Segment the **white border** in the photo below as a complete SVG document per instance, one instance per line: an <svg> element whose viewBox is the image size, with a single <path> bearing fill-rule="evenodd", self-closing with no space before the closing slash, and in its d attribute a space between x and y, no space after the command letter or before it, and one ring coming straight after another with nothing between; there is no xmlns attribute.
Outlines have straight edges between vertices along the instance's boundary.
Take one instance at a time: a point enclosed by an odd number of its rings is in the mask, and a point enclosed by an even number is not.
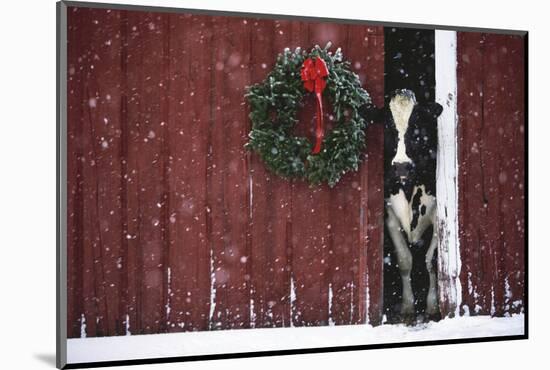
<svg viewBox="0 0 550 370"><path fill-rule="evenodd" d="M52 369L55 364L55 275L55 181L55 59L56 55L55 14L55 0L5 1L4 13L8 15L0 25L7 54L0 62L4 75L0 96L3 102L3 142L0 148L4 178L0 185L0 193L3 199L0 218L2 227L2 244L5 255L0 273L4 281L3 290L6 302L0 309L3 319L2 342L11 344L2 359L5 368ZM547 104L550 76L547 72L550 58L548 16L545 2L488 1L466 0L457 3L428 0L421 3L408 0L361 2L349 0L339 1L337 6L332 2L282 0L275 2L254 2L239 0L224 3L220 0L134 0L145 5L181 6L217 9L228 7L253 12L275 12L285 14L302 14L395 21L524 29L530 29L529 76L538 76L529 83L529 179L529 246L529 308L530 318L536 317L536 325L531 325L530 340L475 344L395 348L397 349L323 353L294 356L281 356L138 366L140 370L197 370L247 370L276 370L297 368L326 369L350 368L362 363L371 368L388 367L413 369L425 369L428 363L441 364L448 370L463 370L469 368L523 368L547 359L550 296L547 292L549 249L544 247L548 242L547 210L550 206L550 199L547 195L550 177L546 171L534 171L535 168L547 168L547 142L550 135Z"/></svg>

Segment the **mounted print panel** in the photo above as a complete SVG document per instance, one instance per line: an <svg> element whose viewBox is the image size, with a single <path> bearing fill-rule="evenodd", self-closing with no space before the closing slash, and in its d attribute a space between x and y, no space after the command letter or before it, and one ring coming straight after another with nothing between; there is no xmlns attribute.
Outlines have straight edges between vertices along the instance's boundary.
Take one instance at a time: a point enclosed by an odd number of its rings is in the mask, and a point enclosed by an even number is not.
<svg viewBox="0 0 550 370"><path fill-rule="evenodd" d="M258 15L68 2L59 4L60 34L67 51L60 53L61 97L66 96L61 146L67 150L61 181L66 207L60 216L67 229L59 248L67 263L59 277L65 283L58 367L80 367L92 364L139 363L148 359L187 360L203 356L333 350L337 348L367 348L439 340L449 343L484 338L526 338L525 142L526 138L525 65L526 34L518 31L478 31L399 26L374 22Z"/></svg>

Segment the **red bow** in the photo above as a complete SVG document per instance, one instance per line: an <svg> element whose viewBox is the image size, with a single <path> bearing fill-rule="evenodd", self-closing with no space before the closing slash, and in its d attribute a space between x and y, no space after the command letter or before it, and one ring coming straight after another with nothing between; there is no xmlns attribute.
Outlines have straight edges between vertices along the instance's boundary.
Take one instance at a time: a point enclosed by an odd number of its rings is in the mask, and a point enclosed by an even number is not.
<svg viewBox="0 0 550 370"><path fill-rule="evenodd" d="M317 100L317 115L316 138L316 142L312 152L314 154L318 154L321 149L321 145L324 135L323 116L322 97L322 93L326 86L326 80L324 79L329 73L325 61L320 57L316 57L315 59L307 58L302 65L301 74L301 78L304 83L304 88L310 92L315 92Z"/></svg>

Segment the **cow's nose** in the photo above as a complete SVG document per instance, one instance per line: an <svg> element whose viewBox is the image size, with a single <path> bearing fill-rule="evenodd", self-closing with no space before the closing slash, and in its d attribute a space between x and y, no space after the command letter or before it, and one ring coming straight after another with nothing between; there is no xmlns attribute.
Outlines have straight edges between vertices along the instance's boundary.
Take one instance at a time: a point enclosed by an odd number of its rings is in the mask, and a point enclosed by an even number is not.
<svg viewBox="0 0 550 370"><path fill-rule="evenodd" d="M411 163L405 162L399 162L393 164L396 176L401 177L407 177L411 168Z"/></svg>

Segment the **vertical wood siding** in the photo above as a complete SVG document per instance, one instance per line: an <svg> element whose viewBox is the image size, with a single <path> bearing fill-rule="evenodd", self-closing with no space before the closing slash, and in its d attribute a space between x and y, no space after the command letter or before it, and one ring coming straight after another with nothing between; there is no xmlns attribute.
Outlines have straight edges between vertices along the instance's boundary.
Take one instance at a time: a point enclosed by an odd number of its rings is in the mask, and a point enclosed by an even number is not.
<svg viewBox="0 0 550 370"><path fill-rule="evenodd" d="M524 308L525 251L525 134L525 46L523 37L517 36L459 32L457 41L458 109L459 215L459 234L461 257L462 313L499 315L522 312Z"/></svg>
<svg viewBox="0 0 550 370"><path fill-rule="evenodd" d="M248 108L243 97L246 86L261 81L272 67L277 54L287 47L309 48L331 41L335 47L340 47L377 105L383 106L384 48L382 28L360 25L93 9L68 8L68 337L158 333L182 331L259 327L368 323L380 323L382 307L382 235L383 229L382 162L382 127L369 127L366 157L358 172L346 175L333 190L325 186L313 188L302 182L290 182L269 173L257 156L243 149L249 129ZM314 98L307 97L297 132L313 138Z"/></svg>

